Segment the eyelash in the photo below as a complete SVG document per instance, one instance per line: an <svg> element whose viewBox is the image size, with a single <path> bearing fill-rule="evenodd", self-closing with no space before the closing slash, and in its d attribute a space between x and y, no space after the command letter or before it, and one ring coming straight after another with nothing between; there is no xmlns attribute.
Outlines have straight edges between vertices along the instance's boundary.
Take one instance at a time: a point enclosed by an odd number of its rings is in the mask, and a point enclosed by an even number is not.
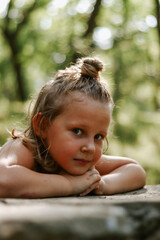
<svg viewBox="0 0 160 240"><path fill-rule="evenodd" d="M82 133L82 130L78 128L76 128L72 130L75 135L79 135L83 134ZM81 133L79 134L78 131L80 131Z"/></svg>
<svg viewBox="0 0 160 240"><path fill-rule="evenodd" d="M104 140L104 136L100 134L97 134L95 137L96 140ZM100 135L100 139L97 139L97 135L99 137Z"/></svg>
<svg viewBox="0 0 160 240"><path fill-rule="evenodd" d="M78 128L76 128L72 130L74 134L78 136L82 134L83 132L83 130ZM95 138L95 140L104 140L104 136L100 134L96 134L94 138ZM99 138L100 136L100 139Z"/></svg>

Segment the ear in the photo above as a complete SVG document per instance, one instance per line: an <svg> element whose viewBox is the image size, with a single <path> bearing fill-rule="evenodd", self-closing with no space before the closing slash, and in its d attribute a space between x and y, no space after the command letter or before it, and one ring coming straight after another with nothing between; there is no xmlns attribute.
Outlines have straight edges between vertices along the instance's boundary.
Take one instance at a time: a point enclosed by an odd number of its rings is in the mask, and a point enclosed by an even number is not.
<svg viewBox="0 0 160 240"><path fill-rule="evenodd" d="M47 122L47 118L40 112L41 113L37 113L33 118L33 128L37 136L42 137L44 139L46 138ZM39 128L40 122L42 119L41 128L41 129ZM42 118L43 116L43 120Z"/></svg>

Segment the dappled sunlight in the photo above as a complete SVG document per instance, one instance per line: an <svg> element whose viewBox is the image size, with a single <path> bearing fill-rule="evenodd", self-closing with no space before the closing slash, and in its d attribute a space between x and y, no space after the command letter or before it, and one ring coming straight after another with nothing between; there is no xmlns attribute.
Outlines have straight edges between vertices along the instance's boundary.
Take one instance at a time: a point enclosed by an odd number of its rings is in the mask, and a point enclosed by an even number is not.
<svg viewBox="0 0 160 240"><path fill-rule="evenodd" d="M11 0L1 0L0 3L0 18L2 18L6 17L8 9L8 5L10 1Z"/></svg>
<svg viewBox="0 0 160 240"><path fill-rule="evenodd" d="M145 19L146 22L149 27L153 27L153 28L157 26L157 21L156 17L152 15L148 15Z"/></svg>
<svg viewBox="0 0 160 240"><path fill-rule="evenodd" d="M84 13L91 13L93 10L93 5L89 3L91 2L87 0L80 0L77 5L76 7L76 11L79 13L83 14Z"/></svg>
<svg viewBox="0 0 160 240"><path fill-rule="evenodd" d="M96 43L101 49L108 49L112 47L113 43L111 30L109 28L105 27L99 27L95 28L93 35L93 39Z"/></svg>
<svg viewBox="0 0 160 240"><path fill-rule="evenodd" d="M44 18L42 18L40 22L40 28L43 30L47 30L51 28L52 24L52 18L48 17Z"/></svg>

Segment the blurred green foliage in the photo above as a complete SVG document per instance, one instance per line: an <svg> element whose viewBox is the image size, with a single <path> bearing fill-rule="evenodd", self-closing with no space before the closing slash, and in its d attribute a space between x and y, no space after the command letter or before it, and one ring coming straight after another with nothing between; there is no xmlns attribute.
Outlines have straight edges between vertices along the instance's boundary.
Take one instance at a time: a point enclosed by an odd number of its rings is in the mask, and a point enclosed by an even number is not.
<svg viewBox="0 0 160 240"><path fill-rule="evenodd" d="M39 91L43 84L55 74L58 69L63 69L71 62L75 62L76 58L82 56L97 56L101 58L106 65L105 70L101 75L107 80L115 102L115 108L113 114L113 121L111 125L109 140L110 144L109 150L109 154L129 156L140 162L147 171L147 184L154 184L160 183L160 140L159 136L160 128L160 27L160 16L159 1L117 0L93 0L89 1L85 0L41 0L37 1L31 0L13 0L0 5L0 110L0 145L4 143L9 135L6 129L12 130L12 128L21 126L22 127L26 124L26 120L28 101L33 95Z"/></svg>

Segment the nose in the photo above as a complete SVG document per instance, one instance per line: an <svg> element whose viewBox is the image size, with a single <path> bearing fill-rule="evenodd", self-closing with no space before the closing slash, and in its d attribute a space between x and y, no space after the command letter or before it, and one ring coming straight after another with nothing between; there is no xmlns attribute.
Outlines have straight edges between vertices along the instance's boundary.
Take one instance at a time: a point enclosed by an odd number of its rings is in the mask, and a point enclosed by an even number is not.
<svg viewBox="0 0 160 240"><path fill-rule="evenodd" d="M84 152L88 153L86 152L90 153L94 153L95 151L95 144L93 139L87 139L85 143L83 144L81 148L81 152L82 152L86 153Z"/></svg>

